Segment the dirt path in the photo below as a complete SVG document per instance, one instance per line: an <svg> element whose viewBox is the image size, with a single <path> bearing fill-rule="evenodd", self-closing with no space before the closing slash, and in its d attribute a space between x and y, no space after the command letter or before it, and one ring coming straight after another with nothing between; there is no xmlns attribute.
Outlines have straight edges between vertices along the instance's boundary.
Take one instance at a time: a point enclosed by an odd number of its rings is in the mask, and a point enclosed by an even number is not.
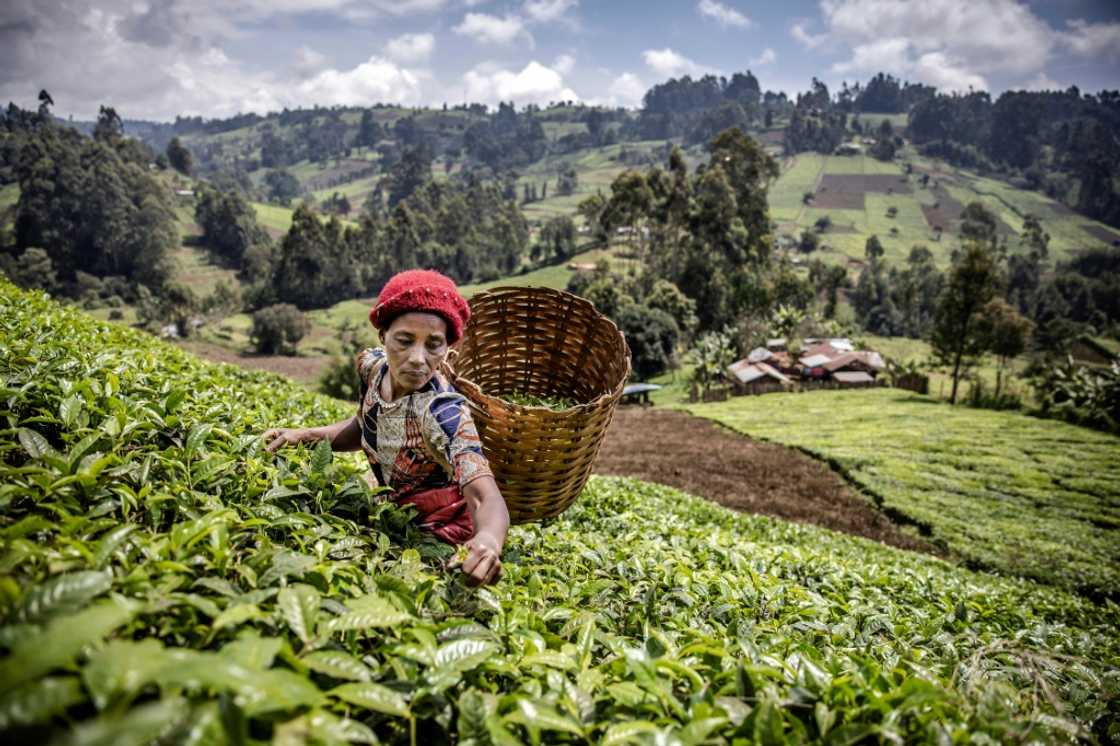
<svg viewBox="0 0 1120 746"><path fill-rule="evenodd" d="M791 448L752 440L706 420L677 410L620 406L595 465L593 473L633 477L674 487L709 499L736 510L814 524L899 547L934 554L942 554L933 545L907 533L850 488L844 480L825 465Z"/></svg>
<svg viewBox="0 0 1120 746"><path fill-rule="evenodd" d="M181 347L207 360L233 364L244 368L269 371L281 374L302 383L315 380L321 373L329 361L328 356L311 356L305 357L257 355L239 353L212 343L190 340L179 342Z"/></svg>

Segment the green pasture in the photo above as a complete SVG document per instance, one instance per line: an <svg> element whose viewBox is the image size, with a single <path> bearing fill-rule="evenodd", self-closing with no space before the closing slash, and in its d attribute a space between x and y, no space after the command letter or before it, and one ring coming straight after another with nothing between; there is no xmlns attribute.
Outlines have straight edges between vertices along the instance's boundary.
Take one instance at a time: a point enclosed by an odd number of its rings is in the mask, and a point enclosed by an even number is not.
<svg viewBox="0 0 1120 746"><path fill-rule="evenodd" d="M1038 419L1018 414L951 406L895 388L735 397L725 402L690 405L689 410L751 436L803 449L836 466L857 486L874 496L885 509L914 522L965 564L1094 594L1120 596L1120 480L1120 438L1056 421Z"/></svg>
<svg viewBox="0 0 1120 746"><path fill-rule="evenodd" d="M768 195L771 217L780 221L797 221L804 206L802 200L804 192L814 192L819 181L826 157L812 153L801 153L786 162L783 172L769 190Z"/></svg>

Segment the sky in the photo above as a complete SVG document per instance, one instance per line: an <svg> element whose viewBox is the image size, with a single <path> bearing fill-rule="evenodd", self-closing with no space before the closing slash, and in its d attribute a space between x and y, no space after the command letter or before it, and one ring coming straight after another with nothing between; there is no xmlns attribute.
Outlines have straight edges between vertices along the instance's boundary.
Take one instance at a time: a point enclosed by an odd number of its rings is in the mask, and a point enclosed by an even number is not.
<svg viewBox="0 0 1120 746"><path fill-rule="evenodd" d="M218 117L317 105L370 105L377 102L436 106L466 102L536 104L565 100L637 108L646 89L671 77L753 71L763 88L792 94L807 89L814 75L835 89L842 81L863 82L879 71L948 90L1064 89L1074 84L1085 92L1120 88L1120 0L687 0L0 0L0 101L34 109L40 88L51 92L56 114L92 120L102 104L114 106L124 118L168 121L179 115Z"/></svg>

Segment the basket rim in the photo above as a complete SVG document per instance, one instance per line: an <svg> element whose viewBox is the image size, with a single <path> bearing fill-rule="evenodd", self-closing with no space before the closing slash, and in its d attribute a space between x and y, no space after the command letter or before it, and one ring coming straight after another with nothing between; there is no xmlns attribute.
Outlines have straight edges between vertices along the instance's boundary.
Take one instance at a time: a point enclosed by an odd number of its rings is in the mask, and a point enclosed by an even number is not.
<svg viewBox="0 0 1120 746"><path fill-rule="evenodd" d="M504 285L480 291L472 295L469 302L511 291L533 293L571 299L589 306L601 322L608 324L621 342L624 355L623 373L612 389L601 394L591 401L562 409L555 409L538 405L521 405L484 392L478 384L457 372L453 364L459 353L458 345L449 352L442 365L454 386L464 393L461 387L466 386L477 399L487 403L498 403L514 412L565 414L583 413L599 409L611 401L619 398L632 371L632 354L625 336L615 323L588 300L572 293L544 286L520 286ZM463 338L467 337L465 328Z"/></svg>

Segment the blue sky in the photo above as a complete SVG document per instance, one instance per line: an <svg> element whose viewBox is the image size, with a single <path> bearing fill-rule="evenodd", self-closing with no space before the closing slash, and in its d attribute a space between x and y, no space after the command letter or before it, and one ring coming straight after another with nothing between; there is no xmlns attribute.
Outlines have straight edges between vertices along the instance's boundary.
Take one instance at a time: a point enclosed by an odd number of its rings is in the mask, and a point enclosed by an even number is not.
<svg viewBox="0 0 1120 746"><path fill-rule="evenodd" d="M56 0L6 0L0 6L0 99L32 107L40 87L51 91L59 114L88 118L105 102L129 118L170 119L178 113L211 117L299 106L393 102L415 105L513 100L520 104L570 100L637 107L646 88L673 76L753 70L765 88L796 93L816 75L832 87L883 71L950 90L1079 87L1085 91L1120 88L1120 3L1084 0L793 0L777 3L740 0L516 0Z"/></svg>

